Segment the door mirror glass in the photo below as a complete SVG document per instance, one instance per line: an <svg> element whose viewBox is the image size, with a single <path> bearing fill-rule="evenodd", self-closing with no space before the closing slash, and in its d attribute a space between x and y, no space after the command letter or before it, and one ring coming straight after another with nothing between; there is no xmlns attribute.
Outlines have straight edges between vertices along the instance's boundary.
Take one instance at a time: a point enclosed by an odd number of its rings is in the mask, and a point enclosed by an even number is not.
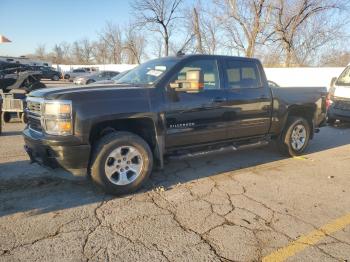
<svg viewBox="0 0 350 262"><path fill-rule="evenodd" d="M184 65L180 71L174 76L169 86L173 89L179 92L196 93L200 92L204 90L220 89L219 74L218 67L216 59L196 59L198 60L191 61Z"/></svg>
<svg viewBox="0 0 350 262"><path fill-rule="evenodd" d="M187 70L185 74L185 78L183 79L178 79L174 81L176 82L170 83L170 87L176 90L176 91L192 93L196 93L202 91L204 87L204 76L201 70Z"/></svg>

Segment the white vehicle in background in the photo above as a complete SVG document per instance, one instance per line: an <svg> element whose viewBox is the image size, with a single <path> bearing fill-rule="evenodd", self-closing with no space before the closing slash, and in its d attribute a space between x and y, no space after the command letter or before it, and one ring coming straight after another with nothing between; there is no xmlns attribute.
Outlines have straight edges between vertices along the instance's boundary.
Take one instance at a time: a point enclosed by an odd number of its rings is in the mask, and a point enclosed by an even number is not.
<svg viewBox="0 0 350 262"><path fill-rule="evenodd" d="M64 73L64 79L68 80L73 81L74 78L78 77L82 77L87 76L98 71L96 68L91 68L87 67L85 68L80 68L74 69L70 71Z"/></svg>
<svg viewBox="0 0 350 262"><path fill-rule="evenodd" d="M332 79L331 86L329 92L328 108L327 113L328 119L328 123L333 124L338 120L343 121L350 121L350 63L341 74L340 76Z"/></svg>

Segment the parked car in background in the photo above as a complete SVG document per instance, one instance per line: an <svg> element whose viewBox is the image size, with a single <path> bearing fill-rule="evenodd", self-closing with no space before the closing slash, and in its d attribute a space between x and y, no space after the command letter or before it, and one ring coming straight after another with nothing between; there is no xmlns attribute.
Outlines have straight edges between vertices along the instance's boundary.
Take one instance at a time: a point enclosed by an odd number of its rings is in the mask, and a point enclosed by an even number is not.
<svg viewBox="0 0 350 262"><path fill-rule="evenodd" d="M74 69L70 71L64 73L64 79L73 81L73 79L77 77L86 76L91 74L97 72L97 69L93 68L77 68L79 69Z"/></svg>
<svg viewBox="0 0 350 262"><path fill-rule="evenodd" d="M37 69L39 69L41 73L39 77L42 79L50 79L54 81L58 81L61 77L62 79L62 74L53 68L51 67L40 67Z"/></svg>
<svg viewBox="0 0 350 262"><path fill-rule="evenodd" d="M103 80L97 81L93 84L113 84L117 82L115 81L119 81L118 80L132 70L127 70L122 72L121 72L117 75L113 77L109 80Z"/></svg>
<svg viewBox="0 0 350 262"><path fill-rule="evenodd" d="M165 158L174 158L195 157L263 146L274 140L282 153L288 156L301 155L325 121L327 89L323 87L287 88L270 88L260 61L248 58L223 56L199 55L182 55L152 60L140 65L121 78L113 85L102 85L98 88L84 87L75 87L60 89L49 88L32 92L27 96L28 116L28 124L23 133L27 152L31 160L47 166L63 168L76 175L90 176L93 182L109 193L120 194L133 192L143 185L156 165L163 169Z"/></svg>
<svg viewBox="0 0 350 262"><path fill-rule="evenodd" d="M111 79L119 74L119 72L115 71L101 71L96 73L90 74L85 76L77 77L73 80L74 82L74 84L81 85L86 85L91 84L98 81L108 80L112 80Z"/></svg>
<svg viewBox="0 0 350 262"><path fill-rule="evenodd" d="M327 107L328 105L327 116L327 123L334 124L337 120L344 121L350 121L350 63L345 69L340 76L332 79L330 88L329 93Z"/></svg>

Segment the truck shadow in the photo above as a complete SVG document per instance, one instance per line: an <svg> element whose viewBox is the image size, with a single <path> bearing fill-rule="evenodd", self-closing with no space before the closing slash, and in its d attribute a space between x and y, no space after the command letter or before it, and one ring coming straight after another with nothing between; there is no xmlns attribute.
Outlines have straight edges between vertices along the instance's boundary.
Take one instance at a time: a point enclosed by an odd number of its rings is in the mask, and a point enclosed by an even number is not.
<svg viewBox="0 0 350 262"><path fill-rule="evenodd" d="M73 181L57 175L55 171L50 171L35 164L30 166L29 161L19 161L0 164L0 217L7 216L26 211L26 215L33 215L55 211L68 209L98 203L104 200L113 199L117 201L127 198L132 198L136 194L117 197L109 196L96 189L89 180L79 181ZM254 168L258 169L263 165L268 163L278 167L281 161L285 161L287 158L282 157L276 150L272 144L267 147L190 159L179 161L173 161L166 163L165 170L153 172L151 178L146 184L137 194L144 194L162 186L165 190L169 190L177 185L204 178L218 175L226 172L243 171L247 168ZM347 127L328 127L323 129L321 133L317 135L311 143L307 154L317 153L350 144L350 133Z"/></svg>
<svg viewBox="0 0 350 262"><path fill-rule="evenodd" d="M3 137L10 136L19 136L23 133L20 131L6 131L8 132L4 132L0 135Z"/></svg>

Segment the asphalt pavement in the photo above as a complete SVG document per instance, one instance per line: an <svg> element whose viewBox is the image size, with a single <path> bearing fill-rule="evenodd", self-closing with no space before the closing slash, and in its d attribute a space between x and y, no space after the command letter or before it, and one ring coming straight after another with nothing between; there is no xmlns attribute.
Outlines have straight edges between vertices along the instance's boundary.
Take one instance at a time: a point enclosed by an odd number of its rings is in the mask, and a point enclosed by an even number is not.
<svg viewBox="0 0 350 262"><path fill-rule="evenodd" d="M118 197L110 196L93 187L89 180L83 181L71 180L68 173L46 169L30 162L24 152L21 131L24 126L18 122L4 125L4 133L0 138L0 261L162 261L350 261L350 124L323 128L311 143L305 156L296 158L283 158L272 146L268 147L182 161L167 162L164 171L155 171L146 186L139 193Z"/></svg>

